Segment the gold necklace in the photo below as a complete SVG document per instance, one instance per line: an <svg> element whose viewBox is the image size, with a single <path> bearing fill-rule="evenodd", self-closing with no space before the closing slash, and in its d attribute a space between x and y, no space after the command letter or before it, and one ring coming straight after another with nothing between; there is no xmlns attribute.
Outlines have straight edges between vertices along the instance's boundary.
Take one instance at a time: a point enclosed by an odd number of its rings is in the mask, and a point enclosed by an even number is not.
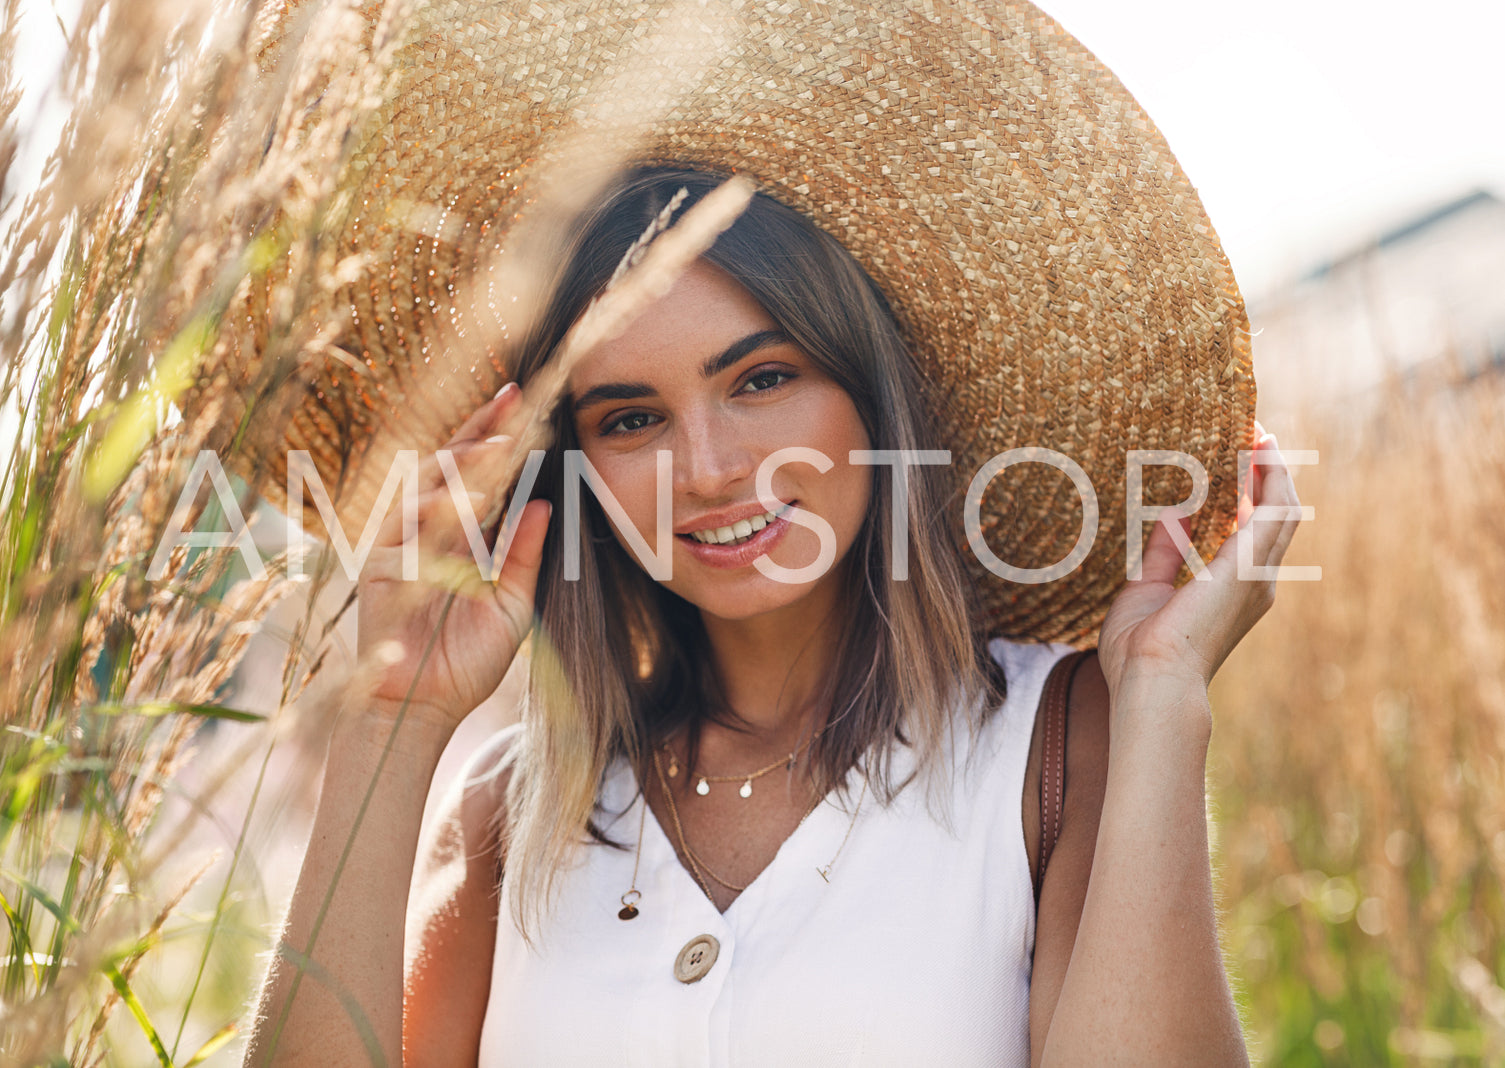
<svg viewBox="0 0 1505 1068"><path fill-rule="evenodd" d="M781 758L758 770L748 774L714 776L708 775L698 775L695 790L698 796L706 796L710 791L710 783L720 783L741 782L742 786L737 793L744 799L750 798L752 791L752 782L783 766L791 772L800 753L811 745L822 733L823 728L814 733L809 740L803 743L790 753L787 759ZM672 779L677 777L679 770L677 756L666 743L663 748L669 755L668 777Z"/></svg>
<svg viewBox="0 0 1505 1068"><path fill-rule="evenodd" d="M618 914L620 919L625 921L635 918L638 914L637 902L641 900L642 894L636 887L636 881L638 874L642 840L646 818L647 805L645 795L643 811L640 815L640 822L635 853L633 873L630 888L620 899L623 907Z"/></svg>
<svg viewBox="0 0 1505 1068"><path fill-rule="evenodd" d="M714 902L714 897L706 880L707 875L720 885L739 893L752 884L737 885L724 879L712 871L689 846L685 837L675 802L657 751L652 754L655 771L669 806L672 823L680 849L689 863L691 873L707 898ZM632 884L632 888L622 897L623 905L618 917L626 921L638 915L636 904L642 896L635 886L641 849L642 835L648 805L646 791L642 799L643 811L640 815L640 824ZM863 786L843 838L836 851L825 865L815 869L825 883L829 884L832 868L848 842L865 799L868 783L865 774ZM796 825L796 830L819 806L822 799L818 799Z"/></svg>
<svg viewBox="0 0 1505 1068"><path fill-rule="evenodd" d="M714 900L712 893L702 874L702 870L718 883L736 892L740 892L746 889L747 884L739 886L728 882L711 871L690 847L684 834L673 796L656 750L653 755L655 770L669 806L671 820L680 849L688 861L692 872L707 897ZM644 803L646 809L647 801L645 794Z"/></svg>
<svg viewBox="0 0 1505 1068"><path fill-rule="evenodd" d="M868 784L866 774L864 773L863 787L844 836L836 851L824 867L815 870L828 885L832 868L842 852L854 828L857 815L865 799Z"/></svg>

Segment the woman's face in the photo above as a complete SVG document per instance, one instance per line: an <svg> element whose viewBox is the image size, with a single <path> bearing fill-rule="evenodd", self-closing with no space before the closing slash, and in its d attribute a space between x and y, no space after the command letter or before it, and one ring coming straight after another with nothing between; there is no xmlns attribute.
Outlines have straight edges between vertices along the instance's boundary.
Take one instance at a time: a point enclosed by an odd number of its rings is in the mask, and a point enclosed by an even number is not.
<svg viewBox="0 0 1505 1068"><path fill-rule="evenodd" d="M672 452L673 577L665 585L709 615L724 619L746 619L799 603L801 614L824 609L808 599L833 599L838 567L866 520L873 468L849 464L849 452L871 447L851 397L788 339L757 301L725 272L700 260L623 334L588 353L571 376L570 400L580 447L649 547L655 546L657 452ZM774 497L826 520L835 534L835 558L821 577L792 582L766 576L753 563L760 556L785 569L803 569L817 561L821 545L815 531L766 510L755 489L759 465L771 454L794 445L816 450L832 461L825 474L805 462L786 462L771 474Z"/></svg>

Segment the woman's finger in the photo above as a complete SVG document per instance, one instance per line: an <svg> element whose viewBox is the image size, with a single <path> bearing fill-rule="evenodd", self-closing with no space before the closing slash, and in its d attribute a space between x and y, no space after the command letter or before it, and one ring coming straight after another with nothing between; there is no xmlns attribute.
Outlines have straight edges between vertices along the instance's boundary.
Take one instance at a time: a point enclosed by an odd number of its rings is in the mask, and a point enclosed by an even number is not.
<svg viewBox="0 0 1505 1068"><path fill-rule="evenodd" d="M509 484L515 444L507 437L463 443L455 448L442 450L430 458L434 473L425 486L421 481L415 497L416 508L409 507L405 496L395 500L384 518L376 541L380 546L400 545L410 537L418 539L425 554L471 555L482 565L490 552L488 533L494 526Z"/></svg>
<svg viewBox="0 0 1505 1068"><path fill-rule="evenodd" d="M447 447L474 440L483 439L491 435L517 405L521 398L521 391L515 382L507 382L492 399L476 409L454 433L446 444Z"/></svg>
<svg viewBox="0 0 1505 1068"><path fill-rule="evenodd" d="M403 579L405 561L400 546L378 545L372 547L362 565L359 578L362 583L399 582Z"/></svg>
<svg viewBox="0 0 1505 1068"><path fill-rule="evenodd" d="M467 546L479 561L492 551L487 532L493 532L505 504L507 494L516 478L515 442L509 437L499 436L439 456L439 465L443 474L443 483L433 491L447 495L452 504L451 513L437 533L444 541L445 547Z"/></svg>
<svg viewBox="0 0 1505 1068"><path fill-rule="evenodd" d="M477 525L473 528L466 516L466 528L479 556L481 542L499 542L500 526L504 518L506 524L515 523L535 484L542 453L524 454L510 436L497 435L462 455L457 453L446 465L451 471L451 485L463 486L468 493L481 495L473 513Z"/></svg>
<svg viewBox="0 0 1505 1068"><path fill-rule="evenodd" d="M496 595L503 608L513 613L520 634L530 625L535 593L552 507L548 501L537 500L528 502L505 548L506 558L496 583Z"/></svg>
<svg viewBox="0 0 1505 1068"><path fill-rule="evenodd" d="M424 459L420 466L419 483L421 490L428 491L444 484L445 473L437 458L444 451L456 456L468 453L487 443L515 412L521 400L520 390L515 383L508 382L493 399L480 407L462 424L439 450Z"/></svg>
<svg viewBox="0 0 1505 1068"><path fill-rule="evenodd" d="M1269 436L1261 444L1265 470L1261 482L1261 492L1256 502L1262 507L1293 509L1299 506L1290 472L1283 459L1274 436ZM1254 541L1254 557L1257 565L1278 564L1294 535L1299 519L1293 514L1277 519L1265 519L1255 524L1255 529L1251 531Z"/></svg>
<svg viewBox="0 0 1505 1068"><path fill-rule="evenodd" d="M1301 506L1292 482L1288 498L1288 506L1293 509L1292 515L1281 523L1274 545L1271 550L1270 563L1277 565L1281 563L1302 521L1299 510Z"/></svg>
<svg viewBox="0 0 1505 1068"><path fill-rule="evenodd" d="M1243 483L1239 488L1239 496L1236 513L1236 528L1241 529L1247 524L1251 512L1260 498L1262 490L1263 473L1261 465L1250 461ZM1266 440L1273 440L1273 436L1268 434L1258 420L1254 420L1254 427L1256 444L1254 452L1258 452Z"/></svg>
<svg viewBox="0 0 1505 1068"><path fill-rule="evenodd" d="M1142 565L1139 582L1172 584L1185 560L1171 533L1169 523L1177 523L1189 538L1190 526L1189 517L1171 518L1164 513L1157 520L1143 550Z"/></svg>

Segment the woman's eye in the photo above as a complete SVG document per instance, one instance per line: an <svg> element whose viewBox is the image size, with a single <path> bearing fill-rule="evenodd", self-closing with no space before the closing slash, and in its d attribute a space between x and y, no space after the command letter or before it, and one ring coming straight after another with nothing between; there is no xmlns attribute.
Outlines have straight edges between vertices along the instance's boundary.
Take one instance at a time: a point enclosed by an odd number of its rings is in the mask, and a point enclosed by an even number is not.
<svg viewBox="0 0 1505 1068"><path fill-rule="evenodd" d="M654 417L650 413L642 412L631 412L612 419L603 425L602 430L603 434L630 434L645 429L651 425Z"/></svg>
<svg viewBox="0 0 1505 1068"><path fill-rule="evenodd" d="M742 388L743 392L762 392L776 387L793 378L792 374L776 370L768 370L758 372L750 376L744 383Z"/></svg>

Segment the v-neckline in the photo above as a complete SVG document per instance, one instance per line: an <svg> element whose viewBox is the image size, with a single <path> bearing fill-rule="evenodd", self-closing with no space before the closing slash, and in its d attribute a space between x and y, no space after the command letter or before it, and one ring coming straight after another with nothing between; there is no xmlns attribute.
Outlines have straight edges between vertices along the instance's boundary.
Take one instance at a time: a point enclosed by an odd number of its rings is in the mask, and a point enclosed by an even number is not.
<svg viewBox="0 0 1505 1068"><path fill-rule="evenodd" d="M815 819L837 793L838 788L833 786L780 843L772 858L723 910L718 907L714 899L708 896L692 872L685 864L648 800L646 792L637 778L636 771L625 760L627 780L636 791L637 802L644 806L643 822L650 827L660 849L667 851L668 860L693 891L693 896L708 905L724 920L729 922L734 909L752 893L767 882L767 876L789 850L790 845Z"/></svg>

